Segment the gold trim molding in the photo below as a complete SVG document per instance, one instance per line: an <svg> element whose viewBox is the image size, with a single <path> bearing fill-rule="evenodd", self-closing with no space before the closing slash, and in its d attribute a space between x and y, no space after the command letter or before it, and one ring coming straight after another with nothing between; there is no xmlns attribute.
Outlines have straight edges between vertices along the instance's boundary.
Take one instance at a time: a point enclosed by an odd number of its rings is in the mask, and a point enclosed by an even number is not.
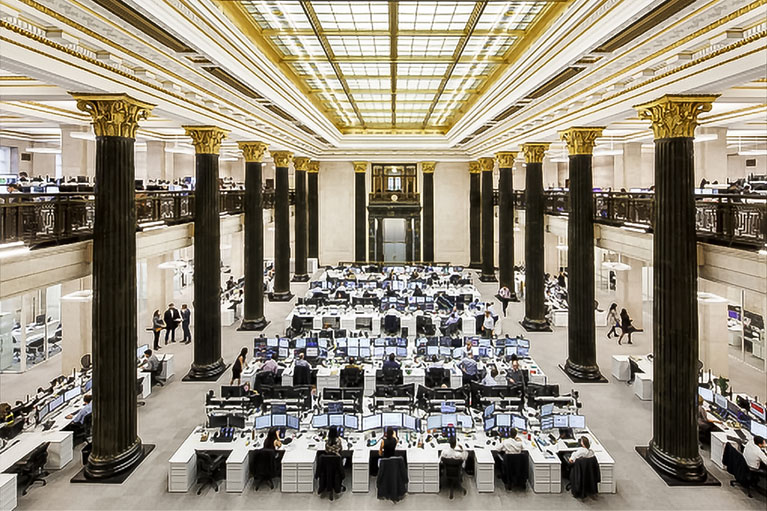
<svg viewBox="0 0 767 511"><path fill-rule="evenodd" d="M288 168L290 164L293 159L293 153L286 151L276 151L271 153L273 159L276 167L281 168Z"/></svg>
<svg viewBox="0 0 767 511"><path fill-rule="evenodd" d="M479 161L469 161L469 173L472 174L476 174L480 173Z"/></svg>
<svg viewBox="0 0 767 511"><path fill-rule="evenodd" d="M654 101L634 106L641 120L651 120L655 140L682 137L690 138L694 137L694 131L698 124L698 117L701 113L711 111L713 103L720 95L666 95Z"/></svg>
<svg viewBox="0 0 767 511"><path fill-rule="evenodd" d="M498 163L498 168L512 168L514 164L515 159L518 153L514 151L508 151L506 152L499 152L495 154L495 159Z"/></svg>
<svg viewBox="0 0 767 511"><path fill-rule="evenodd" d="M569 155L592 155L596 139L600 137L604 129L603 127L573 127L559 132L560 137L567 145Z"/></svg>
<svg viewBox="0 0 767 511"><path fill-rule="evenodd" d="M94 132L97 137L111 136L135 139L136 132L140 121L146 119L154 107L154 105L137 100L126 94L98 94L76 93L69 93L77 102L77 108L91 116Z"/></svg>
<svg viewBox="0 0 767 511"><path fill-rule="evenodd" d="M546 143L527 143L522 145L522 150L525 157L526 163L542 163L544 159L545 153L549 148L550 144Z"/></svg>
<svg viewBox="0 0 767 511"><path fill-rule="evenodd" d="M317 174L319 171L320 162L317 160L314 160L310 161L307 168L307 172Z"/></svg>
<svg viewBox="0 0 767 511"><path fill-rule="evenodd" d="M354 168L354 172L357 173L365 173L367 170L368 162L360 161L354 161L356 162L352 162Z"/></svg>
<svg viewBox="0 0 767 511"><path fill-rule="evenodd" d="M483 172L493 171L494 165L494 159L489 157L483 158L478 158L479 169Z"/></svg>
<svg viewBox="0 0 767 511"><path fill-rule="evenodd" d="M436 162L432 161L428 161L430 162L421 162L422 172L425 173L431 173L433 174L435 170Z"/></svg>
<svg viewBox="0 0 767 511"><path fill-rule="evenodd" d="M182 126L186 135L192 138L192 143L194 146L196 154L219 154L221 144L229 131L215 126Z"/></svg>
<svg viewBox="0 0 767 511"><path fill-rule="evenodd" d="M295 157L293 161L294 163L294 167L295 171L307 171L310 162L310 158L306 157Z"/></svg>
<svg viewBox="0 0 767 511"><path fill-rule="evenodd" d="M268 146L265 142L240 142L238 142L238 146L241 151L246 162L256 162L260 163L263 162L263 158Z"/></svg>

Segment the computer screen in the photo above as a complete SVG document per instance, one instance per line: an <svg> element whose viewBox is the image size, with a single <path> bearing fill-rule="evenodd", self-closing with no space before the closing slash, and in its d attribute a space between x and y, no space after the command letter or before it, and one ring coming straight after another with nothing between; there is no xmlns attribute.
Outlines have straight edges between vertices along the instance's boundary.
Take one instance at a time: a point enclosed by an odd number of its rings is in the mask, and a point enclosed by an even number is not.
<svg viewBox="0 0 767 511"><path fill-rule="evenodd" d="M64 395L62 394L53 399L49 404L49 408L52 413L54 411L64 404Z"/></svg>
<svg viewBox="0 0 767 511"><path fill-rule="evenodd" d="M713 391L704 387L698 387L698 393L705 401L709 402L713 402L714 398L713 397Z"/></svg>
<svg viewBox="0 0 767 511"><path fill-rule="evenodd" d="M148 343L143 345L137 348L136 355L136 359L140 359L144 356L144 352L149 349Z"/></svg>
<svg viewBox="0 0 767 511"><path fill-rule="evenodd" d="M278 350L278 357L282 359L284 359L288 357L288 348L282 347L281 346Z"/></svg>
<svg viewBox="0 0 767 511"><path fill-rule="evenodd" d="M750 412L759 419L763 421L767 420L766 417L765 406L755 401L750 401L749 406Z"/></svg>
<svg viewBox="0 0 767 511"><path fill-rule="evenodd" d="M271 415L264 415L256 417L255 422L255 429L266 429L271 427Z"/></svg>
<svg viewBox="0 0 767 511"><path fill-rule="evenodd" d="M456 426L458 423L458 419L456 414L443 414L442 417L442 422L441 427Z"/></svg>
<svg viewBox="0 0 767 511"><path fill-rule="evenodd" d="M268 338L267 341L267 347L271 347L274 348L278 347L279 343L279 339L275 338Z"/></svg>
<svg viewBox="0 0 767 511"><path fill-rule="evenodd" d="M429 430L438 429L442 427L442 415L430 415L427 420L427 429Z"/></svg>
<svg viewBox="0 0 767 511"><path fill-rule="evenodd" d="M300 339L296 339L296 349L304 349L306 346L306 339L302 338L298 338Z"/></svg>
<svg viewBox="0 0 767 511"><path fill-rule="evenodd" d="M329 425L332 426L343 426L344 422L344 416L342 415L330 415L328 416L329 420Z"/></svg>
<svg viewBox="0 0 767 511"><path fill-rule="evenodd" d="M553 416L554 426L556 428L564 428L568 427L568 423L569 423L567 415L555 415Z"/></svg>
<svg viewBox="0 0 767 511"><path fill-rule="evenodd" d="M386 339L382 338L376 338L374 341L374 346L377 347L385 347L386 345Z"/></svg>
<svg viewBox="0 0 767 511"><path fill-rule="evenodd" d="M362 358L370 358L371 356L371 350L369 346L364 346L359 348L359 356Z"/></svg>
<svg viewBox="0 0 767 511"><path fill-rule="evenodd" d="M91 390L93 381L94 380L90 379L85 383L84 387L84 391L87 392Z"/></svg>
<svg viewBox="0 0 767 511"><path fill-rule="evenodd" d="M527 430L527 426L526 421L523 417L515 415L512 415L512 423L513 427L517 429L519 431L523 431Z"/></svg>
<svg viewBox="0 0 767 511"><path fill-rule="evenodd" d="M472 427L473 423L471 417L468 415L458 414L460 415L457 415L459 427L466 429L470 429Z"/></svg>
<svg viewBox="0 0 767 511"><path fill-rule="evenodd" d="M38 422L42 422L48 414L49 412L49 407L47 404L37 409L37 420Z"/></svg>
<svg viewBox="0 0 767 511"><path fill-rule="evenodd" d="M65 401L68 402L80 396L81 394L81 388L79 387L75 387L65 392L64 397Z"/></svg>
<svg viewBox="0 0 767 511"><path fill-rule="evenodd" d="M581 415L570 415L568 420L568 424L570 428L577 429L585 429L585 417Z"/></svg>
<svg viewBox="0 0 767 511"><path fill-rule="evenodd" d="M408 415L403 415L403 428L412 430L416 430L417 429L416 424L417 422L415 417Z"/></svg>
<svg viewBox="0 0 767 511"><path fill-rule="evenodd" d="M285 427L287 424L287 416L283 414L272 414L272 426L277 427Z"/></svg>
<svg viewBox="0 0 767 511"><path fill-rule="evenodd" d="M343 412L343 402L328 402L327 404L327 408L328 414L342 414Z"/></svg>
<svg viewBox="0 0 767 511"><path fill-rule="evenodd" d="M495 403L492 403L486 407L484 411L484 418L487 418L491 416L495 411Z"/></svg>
<svg viewBox="0 0 767 511"><path fill-rule="evenodd" d="M323 414L319 415L314 415L312 419L312 427L317 428L324 428L328 427L329 423L329 418L327 414Z"/></svg>
<svg viewBox="0 0 767 511"><path fill-rule="evenodd" d="M439 346L427 346L426 351L427 356L434 356L439 355Z"/></svg>
<svg viewBox="0 0 767 511"><path fill-rule="evenodd" d="M440 356L450 356L451 354L452 348L449 346L440 346L440 353L439 351Z"/></svg>
<svg viewBox="0 0 767 511"><path fill-rule="evenodd" d="M507 414L498 414L500 415L496 415L496 425L499 427L510 427L512 424L511 415Z"/></svg>
<svg viewBox="0 0 767 511"><path fill-rule="evenodd" d="M763 438L767 438L767 425L762 424L756 421L751 421L750 427L750 431L752 435L756 436L760 436Z"/></svg>
<svg viewBox="0 0 767 511"><path fill-rule="evenodd" d="M490 417L485 419L484 424L484 430L487 431L493 429L495 426L495 417Z"/></svg>
<svg viewBox="0 0 767 511"><path fill-rule="evenodd" d="M319 349L316 347L307 347L306 350L306 357L309 358L317 358L319 354Z"/></svg>
<svg viewBox="0 0 767 511"><path fill-rule="evenodd" d="M273 415L276 414L286 414L287 412L287 405L284 403L276 403L271 405L271 412Z"/></svg>
<svg viewBox="0 0 767 511"><path fill-rule="evenodd" d="M343 424L346 429L351 429L355 430L359 429L359 420L357 415L347 414L343 416L344 418L344 424Z"/></svg>
<svg viewBox="0 0 767 511"><path fill-rule="evenodd" d="M382 414L382 424L384 428L389 426L394 427L402 427L403 419L403 414L399 413L394 413L386 412Z"/></svg>
<svg viewBox="0 0 767 511"><path fill-rule="evenodd" d="M387 346L383 349L385 349L385 355L388 356L391 354L397 355L397 350L399 349L395 346Z"/></svg>
<svg viewBox="0 0 767 511"><path fill-rule="evenodd" d="M504 353L506 357L509 357L513 355L517 355L517 347L515 346L510 346L506 345Z"/></svg>
<svg viewBox="0 0 767 511"><path fill-rule="evenodd" d="M228 415L210 415L208 418L208 423L210 428L219 428L228 426Z"/></svg>
<svg viewBox="0 0 767 511"><path fill-rule="evenodd" d="M553 429L554 425L554 417L550 415L541 418L541 428L544 432L545 431Z"/></svg>
<svg viewBox="0 0 767 511"><path fill-rule="evenodd" d="M362 418L362 429L365 431L381 428L382 426L382 418L380 414L374 414L376 415L367 416Z"/></svg>
<svg viewBox="0 0 767 511"><path fill-rule="evenodd" d="M323 349L327 349L328 345L328 343L327 338L319 338L317 342L318 346Z"/></svg>
<svg viewBox="0 0 767 511"><path fill-rule="evenodd" d="M287 427L293 429L299 429L299 426L300 422L299 417L290 415L287 415Z"/></svg>
<svg viewBox="0 0 767 511"><path fill-rule="evenodd" d="M380 346L376 345L373 350L373 358L383 358L384 356L384 352L385 348Z"/></svg>
<svg viewBox="0 0 767 511"><path fill-rule="evenodd" d="M456 411L456 407L455 402L450 401L446 401L441 403L441 413L446 414L455 413Z"/></svg>
<svg viewBox="0 0 767 511"><path fill-rule="evenodd" d="M554 407L553 403L548 403L550 404L545 404L541 406L541 417L549 416L553 413L553 409Z"/></svg>
<svg viewBox="0 0 767 511"><path fill-rule="evenodd" d="M723 409L727 409L727 400L723 395L719 394L714 394L714 403L719 407Z"/></svg>
<svg viewBox="0 0 767 511"><path fill-rule="evenodd" d="M228 417L228 426L237 428L244 429L246 420L245 416L231 414L226 417Z"/></svg>
<svg viewBox="0 0 767 511"><path fill-rule="evenodd" d="M407 355L407 348L398 346L397 348L396 346L396 357L401 358L405 358Z"/></svg>

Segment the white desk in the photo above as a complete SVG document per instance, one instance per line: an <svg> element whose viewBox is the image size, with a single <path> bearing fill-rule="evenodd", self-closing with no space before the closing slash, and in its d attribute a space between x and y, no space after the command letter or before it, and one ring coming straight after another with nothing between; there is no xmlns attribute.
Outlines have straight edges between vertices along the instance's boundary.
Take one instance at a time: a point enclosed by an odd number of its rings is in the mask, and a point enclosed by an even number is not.
<svg viewBox="0 0 767 511"><path fill-rule="evenodd" d="M44 443L49 442L47 463L44 468L59 470L68 464L73 458L73 433L69 431L58 431L50 430L43 432L35 432L23 433L10 441L13 445L5 450L0 457L0 472L4 472L31 453L35 449Z"/></svg>
<svg viewBox="0 0 767 511"><path fill-rule="evenodd" d="M612 355L612 375L619 381L628 381L630 378L630 369L629 356L625 355Z"/></svg>
<svg viewBox="0 0 767 511"><path fill-rule="evenodd" d="M407 464L409 481L408 486L408 493L439 493L439 487L440 483L439 476L439 452L435 449L427 449L411 448L407 450Z"/></svg>
<svg viewBox="0 0 767 511"><path fill-rule="evenodd" d="M0 473L0 510L7 511L11 511L17 507L17 474Z"/></svg>
<svg viewBox="0 0 767 511"><path fill-rule="evenodd" d="M726 432L711 432L711 449L710 453L712 462L722 470L726 470L726 468L723 464L723 455L725 447L729 442L733 447L737 447L737 442L728 439Z"/></svg>
<svg viewBox="0 0 767 511"><path fill-rule="evenodd" d="M137 369L137 380L142 378L142 390L139 396L142 399L144 399L150 395L152 391L151 378L151 373L145 372L141 369Z"/></svg>
<svg viewBox="0 0 767 511"><path fill-rule="evenodd" d="M175 373L174 368L174 354L162 354L161 360L163 363L162 370L159 376L159 379L165 382L169 380L173 377Z"/></svg>

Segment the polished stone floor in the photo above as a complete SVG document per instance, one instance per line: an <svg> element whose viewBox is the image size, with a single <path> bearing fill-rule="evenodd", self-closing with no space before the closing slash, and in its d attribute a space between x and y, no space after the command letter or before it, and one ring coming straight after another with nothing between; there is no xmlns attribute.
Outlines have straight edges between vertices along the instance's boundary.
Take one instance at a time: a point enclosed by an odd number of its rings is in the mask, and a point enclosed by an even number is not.
<svg viewBox="0 0 767 511"><path fill-rule="evenodd" d="M400 509L443 509L447 507L466 509L655 509L693 510L767 509L765 498L759 495L750 500L741 489L728 486L730 478L708 462L709 470L724 483L721 487L668 487L634 451L634 446L647 444L651 436L652 403L637 400L630 387L610 377L610 357L615 353L643 354L651 351L651 329L634 337L634 346L619 346L605 337L606 329L598 328L598 361L609 383L573 385L557 366L566 359L566 329L556 327L553 333L528 335L532 344L531 354L554 383L559 383L563 392L573 387L579 390L587 423L616 461L617 493L583 501L575 500L570 494L540 495L531 491L510 493L501 490L491 494L477 494L472 478L464 478L469 493L450 502L445 492L439 495L409 495L395 506ZM223 375L218 383L183 383L179 380L191 362L192 347L175 344L164 350L176 354L176 378L164 388L157 388L139 410L139 432L143 441L158 446L123 485L70 484L69 480L80 468L78 452L69 467L48 476L48 486L33 488L28 495L19 498L19 509L115 510L120 509L165 510L184 509L387 509L393 506L389 501L377 501L374 494L346 494L332 503L315 495L282 494L277 490L254 491L250 486L240 495L208 490L201 495L167 493L168 460L192 429L204 421L203 396L206 391L228 381L230 374ZM24 376L0 375L0 400L6 400L33 390L59 371L54 360ZM734 389L763 396L766 384L765 375L735 361L730 367ZM230 363L243 344L252 347L252 334L237 332L234 327L223 330L223 355ZM266 303L266 315L272 322L267 329L267 335L282 332L285 317L293 304ZM518 322L524 314L524 305L510 304L508 317L500 325L501 332L522 333ZM479 283L483 296L490 297L497 291L494 285ZM303 294L307 284L292 284L293 292ZM611 298L604 294L598 297L602 303Z"/></svg>

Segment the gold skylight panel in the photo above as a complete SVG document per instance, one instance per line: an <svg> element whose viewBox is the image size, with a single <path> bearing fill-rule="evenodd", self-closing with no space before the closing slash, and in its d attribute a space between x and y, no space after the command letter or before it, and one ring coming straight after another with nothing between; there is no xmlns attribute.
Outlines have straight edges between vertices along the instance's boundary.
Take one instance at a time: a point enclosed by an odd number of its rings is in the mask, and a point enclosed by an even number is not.
<svg viewBox="0 0 767 511"><path fill-rule="evenodd" d="M480 84L482 80L478 78L466 77L453 77L448 80L446 84L446 90L457 90L463 88L474 89Z"/></svg>
<svg viewBox="0 0 767 511"><path fill-rule="evenodd" d="M338 36L328 35L327 39L336 57L380 57L389 55L389 36Z"/></svg>
<svg viewBox="0 0 767 511"><path fill-rule="evenodd" d="M464 29L476 2L428 1L408 1L398 3L399 30L455 30L460 31Z"/></svg>
<svg viewBox="0 0 767 511"><path fill-rule="evenodd" d="M347 77L360 76L366 76L370 77L377 76L389 76L391 68L389 63L365 62L341 62L339 66L343 75Z"/></svg>
<svg viewBox="0 0 767 511"><path fill-rule="evenodd" d="M388 109L390 105L389 104L391 98L391 94L365 94L355 93L351 95L355 101L359 104L361 102L380 102L378 103L386 102L386 108Z"/></svg>
<svg viewBox="0 0 767 511"><path fill-rule="evenodd" d="M270 38L274 46L285 56L307 57L318 58L324 57L324 52L320 43L315 36L303 35L298 36L294 35L278 35Z"/></svg>
<svg viewBox="0 0 767 511"><path fill-rule="evenodd" d="M512 36L488 36L474 35L469 39L463 52L463 57L495 57L504 55L515 42L517 38Z"/></svg>
<svg viewBox="0 0 767 511"><path fill-rule="evenodd" d="M428 36L404 36L400 35L398 38L398 54L401 56L424 57L451 57L458 43L460 38L456 36L446 36L442 37Z"/></svg>
<svg viewBox="0 0 767 511"><path fill-rule="evenodd" d="M243 0L241 3L245 9L262 29L301 30L311 30L311 25L305 15L299 2L291 1L271 1Z"/></svg>
<svg viewBox="0 0 767 511"><path fill-rule="evenodd" d="M494 71L499 65L488 62L479 62L465 63L457 63L453 71L453 76L465 76L469 75L476 76L483 76L488 75Z"/></svg>
<svg viewBox="0 0 767 511"><path fill-rule="evenodd" d="M339 30L359 30L363 31L380 30L388 30L388 3L383 1L367 2L332 1L327 2L311 2L324 31Z"/></svg>
<svg viewBox="0 0 767 511"><path fill-rule="evenodd" d="M327 62L319 62L315 61L309 62L298 61L290 63L299 75L311 75L330 76L334 76L334 71L332 65Z"/></svg>
<svg viewBox="0 0 767 511"><path fill-rule="evenodd" d="M434 93L406 93L399 92L397 95L397 102L431 102L434 97Z"/></svg>
<svg viewBox="0 0 767 511"><path fill-rule="evenodd" d="M538 1L531 2L488 2L477 24L476 30L493 30L497 29L512 30L526 30L546 5L548 2Z"/></svg>
<svg viewBox="0 0 767 511"><path fill-rule="evenodd" d="M318 89L322 90L327 89L342 89L341 83L338 79L334 78L316 77L306 78L306 84L312 89Z"/></svg>

